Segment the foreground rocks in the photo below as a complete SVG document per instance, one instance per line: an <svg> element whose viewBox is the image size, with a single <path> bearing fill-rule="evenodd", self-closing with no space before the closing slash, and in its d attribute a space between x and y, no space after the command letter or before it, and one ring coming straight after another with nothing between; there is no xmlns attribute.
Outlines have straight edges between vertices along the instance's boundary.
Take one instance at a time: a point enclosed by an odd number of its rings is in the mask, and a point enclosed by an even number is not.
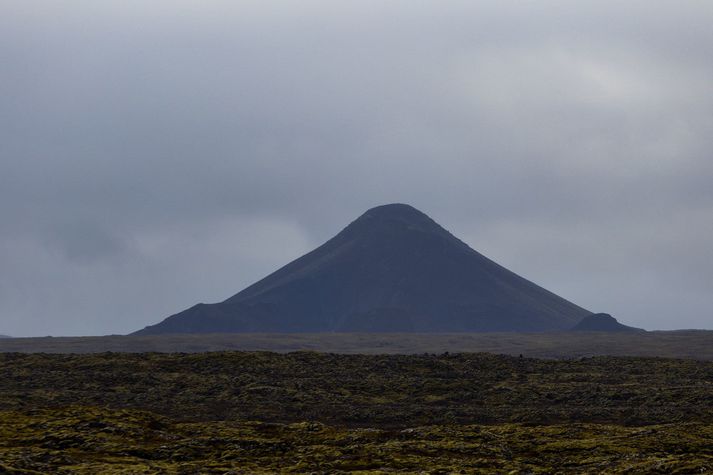
<svg viewBox="0 0 713 475"><path fill-rule="evenodd" d="M425 473L701 473L713 470L713 362L651 358L598 357L573 360L542 360L485 354L345 355L314 353L221 352L197 354L92 354L86 355L0 354L0 473L22 474L45 473Z"/></svg>
<svg viewBox="0 0 713 475"><path fill-rule="evenodd" d="M343 355L303 352L284 354L260 352L225 352L196 354L110 354L76 355L0 354L0 410L19 410L74 405L101 406L147 410L183 421L252 420L287 423L309 420L355 427L407 428L417 425L491 423L524 423L547 424L589 422L633 425L681 422L713 422L713 362L648 358L601 357L572 360L543 360L484 354L398 355Z"/></svg>

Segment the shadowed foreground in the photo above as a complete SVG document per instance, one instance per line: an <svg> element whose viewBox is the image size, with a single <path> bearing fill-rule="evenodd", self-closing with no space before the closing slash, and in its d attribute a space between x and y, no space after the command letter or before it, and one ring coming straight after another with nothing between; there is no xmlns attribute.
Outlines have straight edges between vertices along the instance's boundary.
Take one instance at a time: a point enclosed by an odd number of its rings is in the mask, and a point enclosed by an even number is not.
<svg viewBox="0 0 713 475"><path fill-rule="evenodd" d="M572 360L543 360L486 354L398 355L346 355L317 353L217 352L192 354L116 353L75 355L3 353L0 362L0 473L376 473L394 471L409 473L702 473L713 469L713 362L656 358L600 357Z"/></svg>

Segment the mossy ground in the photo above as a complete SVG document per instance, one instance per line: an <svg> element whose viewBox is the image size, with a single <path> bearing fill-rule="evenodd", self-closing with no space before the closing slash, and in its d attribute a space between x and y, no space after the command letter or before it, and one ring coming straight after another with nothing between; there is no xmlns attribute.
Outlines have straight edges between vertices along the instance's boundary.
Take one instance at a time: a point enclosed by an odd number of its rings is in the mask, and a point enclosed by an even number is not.
<svg viewBox="0 0 713 475"><path fill-rule="evenodd" d="M111 410L87 407L0 413L0 470L9 473L375 473L383 472L432 473L701 473L713 470L713 424L670 424L634 428L609 425L583 424L532 426L518 424L426 426L396 430L333 427L313 422L286 424L251 422L228 423L223 422L181 423L147 412L132 410Z"/></svg>
<svg viewBox="0 0 713 475"><path fill-rule="evenodd" d="M201 354L0 355L0 473L586 473L704 473L713 470L713 363L702 361L604 357L565 361L540 360L483 354L389 356L339 355L301 352L289 354L229 352Z"/></svg>

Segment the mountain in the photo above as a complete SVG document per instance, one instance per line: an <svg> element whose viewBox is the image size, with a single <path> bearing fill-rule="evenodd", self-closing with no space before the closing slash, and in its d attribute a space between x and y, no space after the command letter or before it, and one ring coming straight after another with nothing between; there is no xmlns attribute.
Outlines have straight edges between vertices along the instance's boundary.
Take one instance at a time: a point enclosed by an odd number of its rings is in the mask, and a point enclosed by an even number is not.
<svg viewBox="0 0 713 475"><path fill-rule="evenodd" d="M642 332L646 330L638 328L627 326L620 323L611 315L604 313L597 313L585 317L570 330L575 331L586 331L609 332Z"/></svg>
<svg viewBox="0 0 713 475"><path fill-rule="evenodd" d="M455 237L423 213L406 204L391 204L370 209L326 243L224 301L213 304L199 304L137 332L142 334L231 332L468 332L491 331L540 331L569 329L591 313L517 275L483 256Z"/></svg>
<svg viewBox="0 0 713 475"><path fill-rule="evenodd" d="M11 338L10 336L6 335L0 335L0 338Z"/></svg>

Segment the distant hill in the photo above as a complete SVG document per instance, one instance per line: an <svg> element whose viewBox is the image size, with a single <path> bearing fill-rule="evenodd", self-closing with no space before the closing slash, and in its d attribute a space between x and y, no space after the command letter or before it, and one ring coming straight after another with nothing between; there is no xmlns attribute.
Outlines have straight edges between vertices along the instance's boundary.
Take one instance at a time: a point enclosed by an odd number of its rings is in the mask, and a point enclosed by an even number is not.
<svg viewBox="0 0 713 475"><path fill-rule="evenodd" d="M391 204L370 209L326 243L224 301L216 304L199 304L137 332L141 334L235 332L448 332L568 330L592 313L515 274L470 248L423 213L406 204Z"/></svg>
<svg viewBox="0 0 713 475"><path fill-rule="evenodd" d="M613 317L611 315L604 313L597 313L585 317L576 325L572 329L572 331L588 331L611 332L642 332L646 330L638 328L627 326L620 323Z"/></svg>
<svg viewBox="0 0 713 475"><path fill-rule="evenodd" d="M10 336L6 335L0 335L0 338L11 338Z"/></svg>

